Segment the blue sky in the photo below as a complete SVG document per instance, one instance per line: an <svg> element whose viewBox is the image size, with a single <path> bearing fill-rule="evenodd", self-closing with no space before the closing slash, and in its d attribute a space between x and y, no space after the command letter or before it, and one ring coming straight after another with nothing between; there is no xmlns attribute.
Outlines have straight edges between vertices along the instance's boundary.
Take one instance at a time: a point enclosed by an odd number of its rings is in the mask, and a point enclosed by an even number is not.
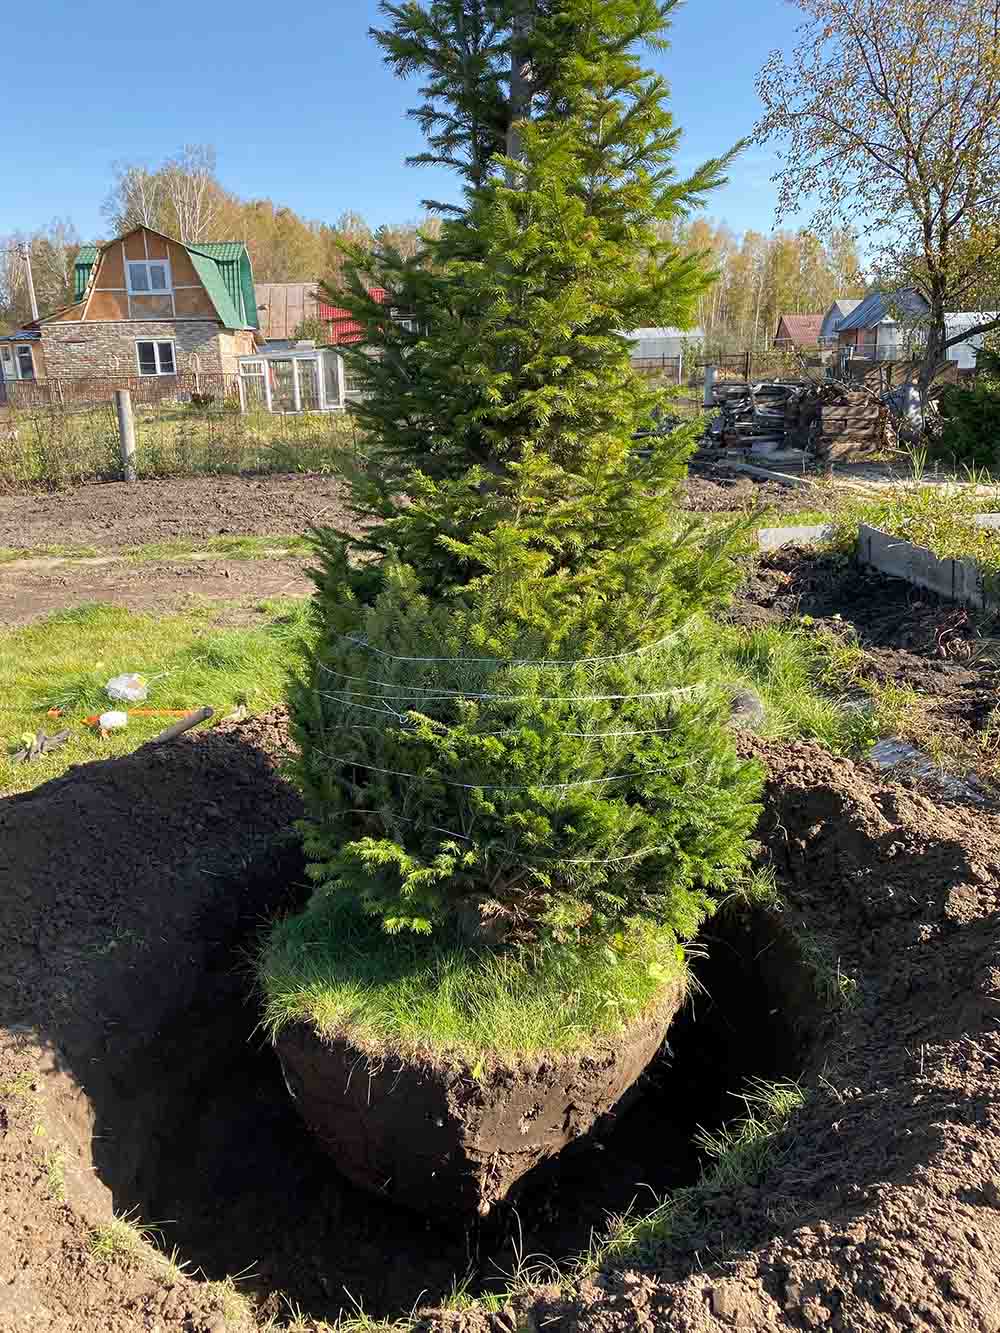
<svg viewBox="0 0 1000 1333"><path fill-rule="evenodd" d="M416 91L386 71L366 30L377 17L377 0L243 0L242 5L195 5L186 0L37 0L17 7L17 27L4 63L5 134L0 139L0 234L36 228L56 216L71 217L85 240L103 232L100 206L110 184L113 160L158 163L188 141L215 144L222 183L244 197L269 197L307 217L331 221L351 207L373 224L414 219L425 195L447 198L455 191L449 174L403 167L402 158L419 147L417 131L403 116ZM789 46L797 13L783 0L689 0L674 22L671 51L652 60L671 84L673 111L685 131L681 168L724 149L749 130L759 110L753 76L773 46ZM736 168L730 186L715 196L709 212L739 231L751 227L767 231L773 224L772 162L766 153L752 147Z"/></svg>

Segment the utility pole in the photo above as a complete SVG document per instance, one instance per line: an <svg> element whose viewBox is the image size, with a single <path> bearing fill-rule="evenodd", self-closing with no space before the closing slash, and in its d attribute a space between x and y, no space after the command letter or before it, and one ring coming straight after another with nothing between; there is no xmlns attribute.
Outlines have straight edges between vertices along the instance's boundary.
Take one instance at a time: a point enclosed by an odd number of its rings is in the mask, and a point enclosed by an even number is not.
<svg viewBox="0 0 1000 1333"><path fill-rule="evenodd" d="M22 246L21 251L24 260L28 293L32 317L32 321L37 321L39 317L32 272L30 243L25 242Z"/></svg>

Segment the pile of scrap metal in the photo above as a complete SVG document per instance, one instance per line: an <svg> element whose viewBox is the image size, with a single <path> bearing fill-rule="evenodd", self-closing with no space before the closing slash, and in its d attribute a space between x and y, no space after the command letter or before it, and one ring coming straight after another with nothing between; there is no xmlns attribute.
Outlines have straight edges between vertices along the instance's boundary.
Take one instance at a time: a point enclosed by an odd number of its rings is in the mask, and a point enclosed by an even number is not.
<svg viewBox="0 0 1000 1333"><path fill-rule="evenodd" d="M878 397L864 388L832 380L773 380L753 384L725 382L716 386L713 394L719 411L708 427L709 442L724 449L740 449L762 457L804 458L827 463L841 457L873 452L884 443L888 413Z"/></svg>

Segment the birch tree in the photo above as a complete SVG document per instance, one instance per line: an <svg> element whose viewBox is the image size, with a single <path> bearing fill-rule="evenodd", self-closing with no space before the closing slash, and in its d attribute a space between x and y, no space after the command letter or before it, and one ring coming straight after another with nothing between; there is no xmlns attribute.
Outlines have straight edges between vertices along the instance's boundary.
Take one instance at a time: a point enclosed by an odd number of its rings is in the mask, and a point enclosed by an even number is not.
<svg viewBox="0 0 1000 1333"><path fill-rule="evenodd" d="M866 240L868 265L881 286L917 288L928 304L922 360L916 376L923 400L946 351L958 341L1000 327L1000 313L949 337L945 312L977 307L1000 311L1000 0L791 0L805 16L792 52L774 51L758 75L757 87L766 111L755 130L757 142L777 142L780 159L777 220L804 208L812 211L814 227L827 230L838 224L856 227Z"/></svg>

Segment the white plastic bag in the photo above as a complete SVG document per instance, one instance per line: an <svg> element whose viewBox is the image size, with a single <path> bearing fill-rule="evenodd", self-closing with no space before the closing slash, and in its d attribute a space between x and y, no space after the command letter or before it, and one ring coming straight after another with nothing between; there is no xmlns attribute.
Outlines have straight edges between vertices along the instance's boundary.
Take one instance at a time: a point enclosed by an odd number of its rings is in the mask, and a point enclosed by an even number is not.
<svg viewBox="0 0 1000 1333"><path fill-rule="evenodd" d="M136 673L119 675L108 681L105 690L111 700L135 703L144 701L148 694L148 684L144 677Z"/></svg>
<svg viewBox="0 0 1000 1333"><path fill-rule="evenodd" d="M102 730L106 731L122 729L126 728L128 724L128 716L125 711L111 710L100 715L99 719L99 725Z"/></svg>

